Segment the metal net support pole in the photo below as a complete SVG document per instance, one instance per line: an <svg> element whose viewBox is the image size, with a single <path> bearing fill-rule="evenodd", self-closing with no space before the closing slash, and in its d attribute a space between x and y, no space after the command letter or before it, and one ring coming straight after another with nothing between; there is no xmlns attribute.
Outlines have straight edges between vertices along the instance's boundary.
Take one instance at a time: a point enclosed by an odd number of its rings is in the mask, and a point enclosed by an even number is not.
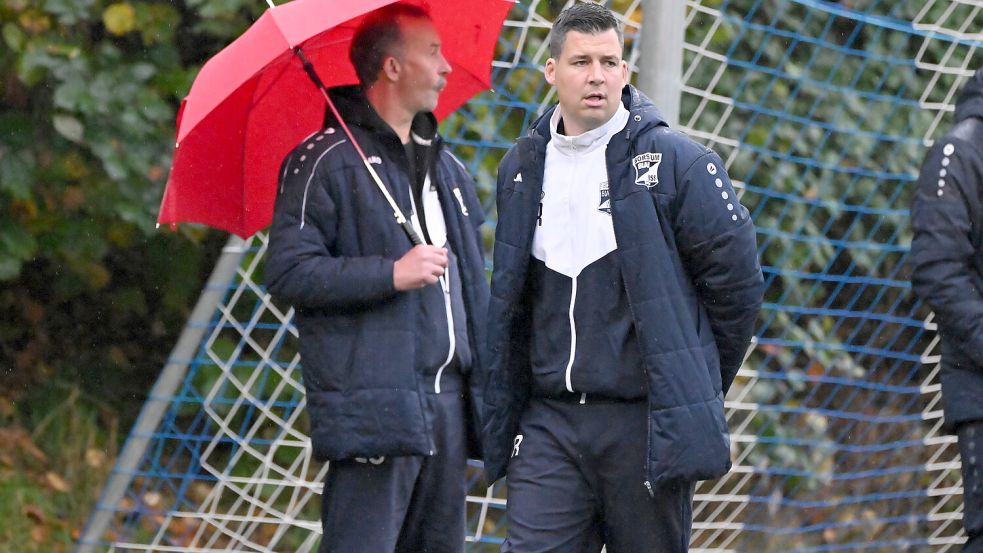
<svg viewBox="0 0 983 553"><path fill-rule="evenodd" d="M642 0L643 15L642 26L640 33L640 47L637 84L639 89L651 98L671 126L675 127L679 121L685 24L686 3L681 0Z"/></svg>
<svg viewBox="0 0 983 553"><path fill-rule="evenodd" d="M225 296L246 250L244 240L233 235L226 244L182 332L148 398L105 486L102 495L73 553L94 553L113 519L116 509L126 492L150 441L171 403L175 392L181 384L209 326L217 307Z"/></svg>

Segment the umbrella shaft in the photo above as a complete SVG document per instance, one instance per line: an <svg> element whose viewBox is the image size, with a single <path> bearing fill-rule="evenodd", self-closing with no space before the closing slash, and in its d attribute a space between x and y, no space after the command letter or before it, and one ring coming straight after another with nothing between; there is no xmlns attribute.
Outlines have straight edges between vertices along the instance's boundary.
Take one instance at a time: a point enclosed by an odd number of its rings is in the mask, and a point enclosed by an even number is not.
<svg viewBox="0 0 983 553"><path fill-rule="evenodd" d="M354 147L377 186L384 196L393 210L396 221L402 228L414 246L423 244L422 240L402 213L399 207L369 161L328 94L324 84L317 74L311 62L304 54L299 46L293 50L301 61L305 71L320 91L331 111Z"/></svg>

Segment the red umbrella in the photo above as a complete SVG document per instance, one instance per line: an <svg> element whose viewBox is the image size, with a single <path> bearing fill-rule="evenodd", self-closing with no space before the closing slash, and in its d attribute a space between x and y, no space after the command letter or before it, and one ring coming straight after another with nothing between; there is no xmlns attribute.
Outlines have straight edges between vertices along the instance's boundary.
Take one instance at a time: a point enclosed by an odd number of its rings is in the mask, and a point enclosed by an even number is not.
<svg viewBox="0 0 983 553"><path fill-rule="evenodd" d="M396 0L296 0L267 10L244 34L208 61L200 71L178 113L177 134L173 163L158 216L158 223L199 222L247 237L271 223L279 168L284 157L303 139L320 128L324 118L325 98L305 72L293 49L301 47L326 86L358 83L347 55L351 39L364 14ZM441 120L477 93L490 87L490 67L501 26L514 0L439 0L427 6L442 41L442 51L453 68L435 113Z"/></svg>

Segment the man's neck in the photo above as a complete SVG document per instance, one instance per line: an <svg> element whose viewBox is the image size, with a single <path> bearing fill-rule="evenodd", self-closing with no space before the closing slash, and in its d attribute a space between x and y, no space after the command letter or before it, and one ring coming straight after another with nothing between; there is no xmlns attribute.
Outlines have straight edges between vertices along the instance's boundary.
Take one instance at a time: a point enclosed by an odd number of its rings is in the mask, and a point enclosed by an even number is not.
<svg viewBox="0 0 983 553"><path fill-rule="evenodd" d="M393 91L380 86L370 86L365 91L366 97L381 119L389 125L403 144L409 143L410 138L410 132L413 119L415 114L411 114L401 106Z"/></svg>

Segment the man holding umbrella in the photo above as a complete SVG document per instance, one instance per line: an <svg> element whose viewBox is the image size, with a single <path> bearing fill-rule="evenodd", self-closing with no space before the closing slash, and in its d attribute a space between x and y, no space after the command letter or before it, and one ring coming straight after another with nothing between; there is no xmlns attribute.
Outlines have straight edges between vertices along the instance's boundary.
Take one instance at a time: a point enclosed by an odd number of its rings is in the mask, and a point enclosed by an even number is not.
<svg viewBox="0 0 983 553"><path fill-rule="evenodd" d="M426 11L412 5L392 4L369 14L356 31L349 53L361 85L330 88L329 94L344 120L329 114L323 129L302 142L283 162L265 273L271 294L295 308L315 458L330 461L323 493L321 552L462 552L465 534L466 457L477 457L478 398L470 392L481 368L479 350L488 295L479 228L484 219L471 177L440 141L432 113L451 69L440 50L440 39ZM371 167L424 243L414 246L393 218L393 211L366 168Z"/></svg>

